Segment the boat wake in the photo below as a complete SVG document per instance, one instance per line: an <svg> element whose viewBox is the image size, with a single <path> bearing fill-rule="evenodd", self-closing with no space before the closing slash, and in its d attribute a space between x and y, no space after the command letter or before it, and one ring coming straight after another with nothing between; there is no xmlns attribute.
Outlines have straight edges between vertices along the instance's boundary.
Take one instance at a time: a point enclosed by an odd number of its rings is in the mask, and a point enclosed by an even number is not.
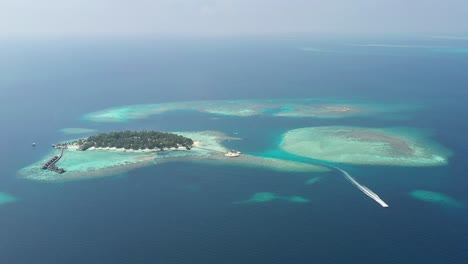
<svg viewBox="0 0 468 264"><path fill-rule="evenodd" d="M335 167L333 167L342 173L348 181L349 181L360 190L365 194L374 200L378 203L383 207L386 208L390 206L384 202L378 195L365 186L359 183L347 172L339 168Z"/></svg>

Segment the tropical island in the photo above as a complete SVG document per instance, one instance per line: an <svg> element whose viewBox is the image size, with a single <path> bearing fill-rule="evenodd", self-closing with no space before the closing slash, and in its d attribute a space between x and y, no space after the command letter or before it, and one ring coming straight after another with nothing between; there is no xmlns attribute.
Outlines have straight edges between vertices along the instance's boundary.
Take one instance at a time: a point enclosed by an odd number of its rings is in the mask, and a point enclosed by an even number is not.
<svg viewBox="0 0 468 264"><path fill-rule="evenodd" d="M188 150L190 150L194 143L192 139L177 134L155 131L130 131L123 131L97 134L84 139L79 139L74 141L57 144L54 146L57 148L73 148L84 151L91 149L111 149L115 150L119 149L126 150L160 150L184 147Z"/></svg>
<svg viewBox="0 0 468 264"><path fill-rule="evenodd" d="M252 155L247 153L235 158L224 156L229 149L222 144L226 140L240 140L240 138L230 137L219 131L196 131L167 133L148 131L137 132L123 131L100 134L79 140L71 140L54 146L57 147L37 161L20 169L17 174L23 178L40 181L57 182L85 179L115 175L129 171L133 169L149 166L159 166L166 163L177 162L185 162L218 165L241 166L291 172L308 172L319 173L329 171L327 167L285 159ZM57 165L65 169L66 173L61 174L54 171L41 169L43 165L49 161L51 156L59 156L63 150L63 155ZM90 147L86 146L86 152L79 148L87 143L92 143ZM161 152L158 146L165 150ZM154 149L149 149L154 145Z"/></svg>

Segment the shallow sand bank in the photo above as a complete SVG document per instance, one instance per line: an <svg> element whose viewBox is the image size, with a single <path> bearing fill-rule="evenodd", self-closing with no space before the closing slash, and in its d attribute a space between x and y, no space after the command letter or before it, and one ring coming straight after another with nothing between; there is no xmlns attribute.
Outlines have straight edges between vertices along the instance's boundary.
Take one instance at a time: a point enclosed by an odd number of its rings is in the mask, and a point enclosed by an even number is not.
<svg viewBox="0 0 468 264"><path fill-rule="evenodd" d="M250 198L246 200L233 202L233 204L241 204L260 203L264 203L273 201L278 200L282 200L295 203L306 203L310 202L310 200L306 198L299 196L282 196L274 193L268 192L260 192L253 194Z"/></svg>
<svg viewBox="0 0 468 264"><path fill-rule="evenodd" d="M450 155L450 151L429 139L427 134L422 131L414 129L406 129L402 128L394 129L385 129L353 127L330 126L328 127L310 127L291 130L284 134L281 146L283 150L291 153L297 155L315 159L340 163L371 165L416 166L433 166L446 165Z"/></svg>
<svg viewBox="0 0 468 264"><path fill-rule="evenodd" d="M153 104L131 105L112 108L86 114L82 118L87 121L96 122L125 122L133 120L148 118L153 115L161 114L166 112L180 110L187 110L218 115L245 117L260 115L266 115L288 117L340 118L355 116L380 115L387 113L396 113L414 109L421 106L377 104L316 98L310 98L308 99L285 99L263 100L229 100L207 101L194 101Z"/></svg>
<svg viewBox="0 0 468 264"><path fill-rule="evenodd" d="M17 199L17 198L7 193L1 192L0 193L0 205L6 204L8 203L12 203L16 201Z"/></svg>
<svg viewBox="0 0 468 264"><path fill-rule="evenodd" d="M410 196L414 198L415 199L430 203L438 204L444 206L452 207L457 208L466 208L466 205L462 202L454 198L442 193L425 190L415 190L411 192L410 191Z"/></svg>

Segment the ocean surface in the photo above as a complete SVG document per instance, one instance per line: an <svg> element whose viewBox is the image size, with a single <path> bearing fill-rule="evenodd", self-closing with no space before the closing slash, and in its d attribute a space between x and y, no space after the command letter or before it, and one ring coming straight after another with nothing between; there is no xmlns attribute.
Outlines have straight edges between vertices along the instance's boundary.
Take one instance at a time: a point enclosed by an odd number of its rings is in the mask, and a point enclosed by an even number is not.
<svg viewBox="0 0 468 264"><path fill-rule="evenodd" d="M406 38L286 38L242 39L48 40L0 41L0 159L0 192L8 195L0 205L0 263L16 264L47 263L178 263L322 263L468 263L468 143L465 135L468 130L468 41L422 37ZM289 173L244 167L203 165L189 162L170 163L138 169L105 178L61 183L37 182L18 178L16 174L19 169L40 159L50 151L50 144L78 136L62 134L59 130L70 127L92 128L102 132L126 129L152 129L166 131L201 130L219 130L242 137L242 141L227 141L228 146L249 153L265 153L276 147L282 133L291 129L319 125L344 125L370 127L412 127L428 130L433 139L453 152L448 165L438 167L342 166L360 182L373 190L391 206L385 210L355 188L336 171L324 173ZM425 107L402 117L387 120L378 116L333 119L264 117L230 117L188 112L173 112L125 123L92 123L81 119L83 114L111 107L135 104L198 100L312 98L356 99L377 103L421 104ZM309 203L295 203L279 200L262 203L235 204L260 192L269 192L286 196L300 196L310 199ZM426 190L445 194L461 202L465 207L454 207L443 203L418 200L409 195L414 190ZM304 184L312 177L320 177L314 184Z"/></svg>

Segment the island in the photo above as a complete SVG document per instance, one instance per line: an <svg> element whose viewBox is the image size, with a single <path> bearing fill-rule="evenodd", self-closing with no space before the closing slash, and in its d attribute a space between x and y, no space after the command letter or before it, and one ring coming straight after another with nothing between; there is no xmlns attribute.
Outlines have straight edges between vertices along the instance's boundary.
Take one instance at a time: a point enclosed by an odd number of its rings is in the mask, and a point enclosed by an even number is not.
<svg viewBox="0 0 468 264"><path fill-rule="evenodd" d="M183 147L189 151L192 147L194 143L192 139L179 135L171 133L155 131L130 131L123 131L106 133L102 133L83 139L79 139L74 141L62 143L54 145L57 148L73 148L84 151L89 149L128 150L160 150Z"/></svg>
<svg viewBox="0 0 468 264"><path fill-rule="evenodd" d="M19 177L30 180L52 182L58 182L88 179L116 175L138 168L149 166L161 166L166 163L177 162L184 162L214 165L237 166L292 172L320 173L329 171L329 169L323 166L295 161L281 158L276 158L245 153L234 158L225 155L230 150L223 145L224 141L242 140L240 138L232 137L218 131L192 131L167 133L152 131L133 132L128 131L98 134L84 139L71 140L55 145L55 149L39 160L18 170ZM64 169L66 173L58 173L52 170L42 168L53 156L60 156L63 150L63 155L57 165Z"/></svg>

